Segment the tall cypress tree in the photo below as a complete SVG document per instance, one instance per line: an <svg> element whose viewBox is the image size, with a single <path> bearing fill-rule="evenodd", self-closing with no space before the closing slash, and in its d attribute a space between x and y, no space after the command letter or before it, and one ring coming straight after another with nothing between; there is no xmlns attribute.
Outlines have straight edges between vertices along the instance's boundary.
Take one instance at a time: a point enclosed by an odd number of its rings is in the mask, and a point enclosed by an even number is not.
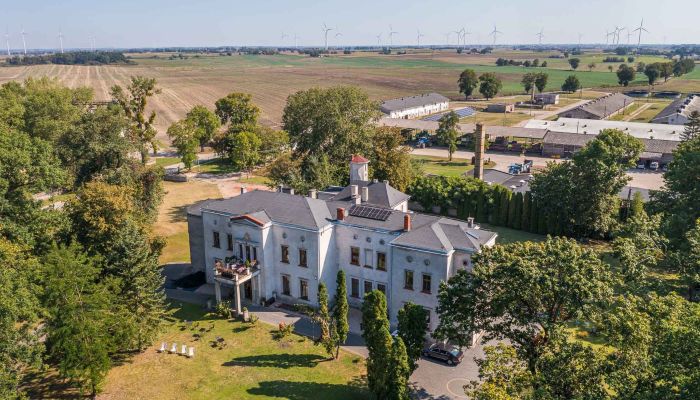
<svg viewBox="0 0 700 400"><path fill-rule="evenodd" d="M484 193L482 188L477 194L476 201L476 221L481 222L488 222L487 218L486 207L486 201Z"/></svg>
<svg viewBox="0 0 700 400"><path fill-rule="evenodd" d="M335 358L338 359L340 346L346 342L349 330L348 315L349 307L348 306L346 284L346 279L344 271L342 269L337 272L336 287L336 294L334 298L333 321L335 330L333 328L334 338L336 345L336 349Z"/></svg>
<svg viewBox="0 0 700 400"><path fill-rule="evenodd" d="M387 316L387 305L385 295L377 290L375 290L365 295L362 307L362 323L363 331L362 335L367 347L369 355L366 362L367 368L367 376L369 389L375 394L377 399L386 399L389 387L388 374L391 361L391 357L392 337L389 331L389 322Z"/></svg>
<svg viewBox="0 0 700 400"><path fill-rule="evenodd" d="M514 229L520 229L521 225L522 213L523 198L522 193L519 192L511 197L511 204L512 210L509 210L509 226Z"/></svg>
<svg viewBox="0 0 700 400"><path fill-rule="evenodd" d="M531 207L532 200L530 191L526 191L523 197L523 203L521 221L521 229L528 232L530 231Z"/></svg>
<svg viewBox="0 0 700 400"><path fill-rule="evenodd" d="M510 205L511 192L506 188L500 188L501 192L499 204L500 208L499 213L499 226L508 226L508 220Z"/></svg>
<svg viewBox="0 0 700 400"><path fill-rule="evenodd" d="M531 200L530 223L530 227L529 232L535 233L539 233L539 218L540 210L538 206L537 201L531 196Z"/></svg>
<svg viewBox="0 0 700 400"><path fill-rule="evenodd" d="M324 283L319 283L317 298L319 304L319 308L315 318L321 329L321 332L318 341L325 349L332 358L335 355L336 345L332 332L332 328L331 326L332 322L329 311L328 304L328 292Z"/></svg>
<svg viewBox="0 0 700 400"><path fill-rule="evenodd" d="M394 340L391 347L391 352L389 366L387 373L387 399L394 400L409 400L408 382L411 372L408 359L406 346L401 338L397 336Z"/></svg>

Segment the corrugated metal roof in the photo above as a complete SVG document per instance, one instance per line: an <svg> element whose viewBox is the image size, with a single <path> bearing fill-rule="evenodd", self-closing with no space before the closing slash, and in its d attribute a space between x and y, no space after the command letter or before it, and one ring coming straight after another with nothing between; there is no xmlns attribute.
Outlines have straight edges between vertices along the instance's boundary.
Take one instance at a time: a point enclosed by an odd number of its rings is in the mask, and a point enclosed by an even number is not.
<svg viewBox="0 0 700 400"><path fill-rule="evenodd" d="M437 93L429 93L427 94L418 95L407 97L403 97L384 101L380 107L383 112L387 112L397 111L434 104L449 102L448 98Z"/></svg>

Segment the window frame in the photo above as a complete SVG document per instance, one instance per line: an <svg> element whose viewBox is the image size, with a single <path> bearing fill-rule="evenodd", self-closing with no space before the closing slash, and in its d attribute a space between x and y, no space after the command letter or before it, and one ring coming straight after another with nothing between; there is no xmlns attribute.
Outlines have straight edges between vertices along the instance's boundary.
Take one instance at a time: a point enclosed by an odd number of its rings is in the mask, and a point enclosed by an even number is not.
<svg viewBox="0 0 700 400"><path fill-rule="evenodd" d="M308 268L307 251L307 250L303 248L299 248L299 259L298 266L306 268ZM303 258L302 256L303 253Z"/></svg>
<svg viewBox="0 0 700 400"><path fill-rule="evenodd" d="M379 271L387 271L386 262L386 253L384 252L378 252L380 251L376 252L376 269ZM380 263L380 256L381 254L382 263Z"/></svg>
<svg viewBox="0 0 700 400"><path fill-rule="evenodd" d="M291 296L291 286L290 275L286 274L281 274L282 278L282 294L286 296Z"/></svg>
<svg viewBox="0 0 700 400"><path fill-rule="evenodd" d="M299 297L300 299L308 301L309 299L309 292L308 281L307 279L299 278ZM304 292L306 292L305 294L304 296Z"/></svg>
<svg viewBox="0 0 700 400"><path fill-rule="evenodd" d="M363 283L363 295L365 296L369 293L374 290L374 284L372 281L368 280L364 280ZM367 289L369 283L369 292Z"/></svg>
<svg viewBox="0 0 700 400"><path fill-rule="evenodd" d="M377 283L377 290L381 292L386 296L387 296L387 285L383 283ZM380 289L381 286L384 289Z"/></svg>
<svg viewBox="0 0 700 400"><path fill-rule="evenodd" d="M351 246L350 249L350 263L351 265L360 266L360 249L359 247Z"/></svg>
<svg viewBox="0 0 700 400"><path fill-rule="evenodd" d="M221 248L220 243L220 233L217 231L212 231L213 233L212 241L213 240L212 246L215 248Z"/></svg>
<svg viewBox="0 0 700 400"><path fill-rule="evenodd" d="M404 269L404 289L407 290L414 290L414 270ZM408 285L408 277L410 273L410 285Z"/></svg>
<svg viewBox="0 0 700 400"><path fill-rule="evenodd" d="M355 299L359 299L360 297L360 282L359 278L355 278L351 277L350 280L351 280L351 284L350 297Z"/></svg>
<svg viewBox="0 0 700 400"><path fill-rule="evenodd" d="M233 235L229 233L227 233L227 250L233 252L234 248L234 244Z"/></svg>
<svg viewBox="0 0 700 400"><path fill-rule="evenodd" d="M432 275L428 273L422 273L421 286L421 292L427 294L431 294L432 292ZM427 279L428 285L428 289L426 290L425 286L426 284L426 277Z"/></svg>
<svg viewBox="0 0 700 400"><path fill-rule="evenodd" d="M289 246L287 245L281 245L281 263L289 264Z"/></svg>

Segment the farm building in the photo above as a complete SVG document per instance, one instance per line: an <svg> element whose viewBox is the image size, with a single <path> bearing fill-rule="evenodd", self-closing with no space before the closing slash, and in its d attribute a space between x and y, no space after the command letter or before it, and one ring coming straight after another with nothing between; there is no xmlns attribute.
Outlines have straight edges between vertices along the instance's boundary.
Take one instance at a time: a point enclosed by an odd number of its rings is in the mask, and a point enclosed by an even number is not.
<svg viewBox="0 0 700 400"><path fill-rule="evenodd" d="M437 93L424 94L408 97L403 97L384 101L381 105L380 110L391 118L416 118L439 112L446 111L449 107L449 99Z"/></svg>
<svg viewBox="0 0 700 400"><path fill-rule="evenodd" d="M635 102L634 99L621 93L613 93L588 102L582 105L559 114L560 117L569 118L574 118L598 120L602 120L621 112Z"/></svg>
<svg viewBox="0 0 700 400"><path fill-rule="evenodd" d="M534 97L535 103L539 104L550 105L555 105L559 104L559 101L560 95L556 93L538 93L540 94L535 94Z"/></svg>
<svg viewBox="0 0 700 400"><path fill-rule="evenodd" d="M676 125L683 125L687 123L690 115L693 111L700 112L700 95L690 95L687 97L676 100L661 111L657 116L652 119L653 124L654 123Z"/></svg>
<svg viewBox="0 0 700 400"><path fill-rule="evenodd" d="M601 131L607 129L615 129L620 130L633 136L640 139L655 139L673 141L681 141L680 134L683 130L683 127L674 126L663 124L658 124L634 122L581 119L571 118L560 118L556 121L538 120L534 119L527 122L524 128L543 129L554 132L567 133L572 133L586 135L596 135Z"/></svg>
<svg viewBox="0 0 700 400"><path fill-rule="evenodd" d="M485 112L498 113L505 113L514 112L515 110L515 106L514 104L502 103L494 103L496 104L491 104L487 105Z"/></svg>

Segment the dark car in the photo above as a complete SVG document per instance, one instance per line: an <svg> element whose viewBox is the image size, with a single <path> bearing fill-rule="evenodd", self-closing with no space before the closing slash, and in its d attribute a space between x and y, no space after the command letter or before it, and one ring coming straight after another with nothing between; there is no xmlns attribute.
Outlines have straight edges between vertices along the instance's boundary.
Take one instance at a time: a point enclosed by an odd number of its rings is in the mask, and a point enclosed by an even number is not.
<svg viewBox="0 0 700 400"><path fill-rule="evenodd" d="M433 358L441 360L445 362L449 365L453 365L458 364L462 361L464 355L462 351L455 346L440 344L434 344L429 347L422 352L424 356Z"/></svg>

